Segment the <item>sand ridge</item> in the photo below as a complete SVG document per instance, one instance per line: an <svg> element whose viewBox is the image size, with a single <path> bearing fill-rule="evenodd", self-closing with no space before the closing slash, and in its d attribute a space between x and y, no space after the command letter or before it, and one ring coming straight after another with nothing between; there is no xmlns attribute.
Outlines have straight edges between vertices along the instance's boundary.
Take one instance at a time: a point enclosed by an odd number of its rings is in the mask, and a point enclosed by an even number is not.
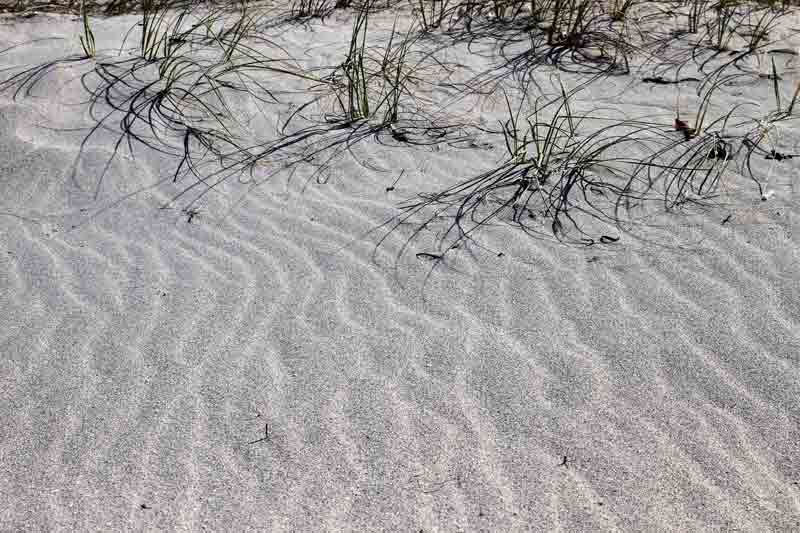
<svg viewBox="0 0 800 533"><path fill-rule="evenodd" d="M172 183L175 157L142 149L116 157L99 185L97 180L113 150L114 133L100 134L71 170L85 133L68 126L87 123L86 108L46 97L67 85L68 101L81 101L75 80L86 64L75 62L42 83L35 98L0 97L0 381L0 501L0 530L533 531L792 531L800 528L800 369L800 307L795 159L774 173L770 186L776 195L763 203L744 180L729 185L730 207L674 217L655 214L616 244L579 246L528 237L509 224L491 224L480 237L480 246L461 245L439 263L430 259L444 226L435 226L398 256L414 226L401 226L376 248L375 227L394 215L399 201L490 167L502 158L502 142L411 147L368 139L331 164L322 184L311 166L289 174L270 159L249 178L231 179L197 204L170 202L189 182ZM78 21L67 15L47 15L0 26L0 50L45 32L61 39L5 56L19 63L80 53ZM611 78L588 90L593 106L610 106L636 117L649 102L669 117L672 86L626 86L626 80ZM279 44L298 58L311 40L333 57L349 33L351 16L339 15L284 31ZM136 16L96 20L98 43L123 34ZM497 92L479 103L487 125L504 111ZM446 60L482 69L486 58L455 48ZM244 129L259 136L279 122L269 113ZM763 100L769 88L743 85L740 90L752 101ZM462 100L448 108L453 115L475 113L474 103ZM394 18L385 13L374 23L386 33ZM783 145L797 143L796 131L786 129ZM715 105L730 108L733 96L722 95ZM243 114L254 104L243 99L235 104Z"/></svg>

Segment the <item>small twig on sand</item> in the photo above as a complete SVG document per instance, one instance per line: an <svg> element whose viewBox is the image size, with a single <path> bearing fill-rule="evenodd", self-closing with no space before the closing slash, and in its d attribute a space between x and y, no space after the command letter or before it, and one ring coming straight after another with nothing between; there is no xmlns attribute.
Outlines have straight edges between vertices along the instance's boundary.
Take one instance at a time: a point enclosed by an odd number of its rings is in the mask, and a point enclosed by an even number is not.
<svg viewBox="0 0 800 533"><path fill-rule="evenodd" d="M269 440L269 430L268 423L266 423L265 426L265 435L263 438L249 442L249 445L261 442L267 440Z"/></svg>

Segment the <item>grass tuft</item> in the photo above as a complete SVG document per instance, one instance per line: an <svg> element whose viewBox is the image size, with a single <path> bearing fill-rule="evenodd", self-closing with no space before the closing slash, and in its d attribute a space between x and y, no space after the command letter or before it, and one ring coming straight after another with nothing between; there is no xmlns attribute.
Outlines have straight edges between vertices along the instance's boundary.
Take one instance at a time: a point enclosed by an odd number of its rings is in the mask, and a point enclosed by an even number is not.
<svg viewBox="0 0 800 533"><path fill-rule="evenodd" d="M83 49L87 58L91 58L95 56L96 52L96 47L95 38L89 22L88 13L86 9L84 1L82 0L81 3L81 13L83 29L83 34L79 38Z"/></svg>
<svg viewBox="0 0 800 533"><path fill-rule="evenodd" d="M81 154L90 140L113 131L114 150L98 181L98 189L117 152L141 146L175 157L173 180L193 177L180 194L196 194L192 203L225 182L254 174L267 164L287 169L310 166L317 181L323 181L336 157L349 153L369 171L378 168L354 156L355 147L368 142L409 149L475 145L478 132L504 149L502 157L482 172L460 177L435 191L421 193L402 205L398 225L420 217L422 229L445 221L440 243L444 252L475 239L477 234L500 220L535 235L546 230L564 240L611 242L598 227L621 226L639 206L656 202L673 211L712 202L722 183L734 175L750 176L760 189L789 155L776 132L793 120L800 82L787 86L791 68L777 59L788 53L779 39L793 10L786 2L748 2L736 0L686 0L660 3L635 0L368 0L292 0L280 14L246 2L201 6L184 0L143 0L138 23L124 36L118 57L98 56L87 7L81 3L83 53L31 66L3 67L0 90L13 90L15 98L27 96L53 72L65 66L79 67L94 123L85 138ZM675 85L678 96L674 117L623 118L608 115L597 105L585 112L583 89L610 76L637 81L629 75L638 67L655 69L648 83ZM272 41L270 30L320 25L335 10L352 20L342 55L333 65L306 69ZM758 85L775 105L754 118L751 104L739 100L720 111L720 95L732 100L743 84ZM502 98L503 116L487 127L472 109L451 110L473 98L479 102L491 93ZM264 132L252 123L283 113L274 131ZM482 69L473 71L452 58L451 52L469 55ZM698 87L685 110L679 94L684 84ZM561 77L585 80L569 91ZM555 80L553 93L541 89L548 74ZM770 161L764 174L758 156ZM669 101L669 90L653 97ZM764 66L753 72L751 59ZM401 17L413 13L411 25Z"/></svg>

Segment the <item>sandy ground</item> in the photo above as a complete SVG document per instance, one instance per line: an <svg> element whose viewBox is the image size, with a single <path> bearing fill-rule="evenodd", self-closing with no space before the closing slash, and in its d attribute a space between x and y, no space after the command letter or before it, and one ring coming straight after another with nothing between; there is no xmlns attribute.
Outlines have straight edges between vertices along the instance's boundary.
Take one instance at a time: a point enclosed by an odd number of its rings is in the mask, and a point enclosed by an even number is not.
<svg viewBox="0 0 800 533"><path fill-rule="evenodd" d="M102 139L82 151L76 174L70 171L85 133L86 109L73 78L81 64L52 73L30 97L0 96L0 531L224 530L321 531L800 531L800 291L797 162L777 168L770 184L771 198L763 203L747 183L728 191L736 206L683 217L665 217L610 246L578 246L531 238L503 224L486 229L481 248L457 250L432 272L424 242L397 259L404 229L378 248L370 230L394 214L397 201L496 162L499 148L390 148L366 141L358 153L384 170L373 171L345 156L336 162L325 185L280 175L255 188L233 182L207 198L192 217L177 204L161 209L181 186L170 183L175 160L144 150L116 159L100 185L97 179L109 153ZM38 37L64 37L4 54L11 64L30 64L79 52L75 17L49 15L0 23L0 49ZM618 93L615 103L623 114L647 105L670 124L671 87L624 88L631 79L610 79L591 91L599 99ZM335 18L283 33L283 44L300 55L310 44L342 43L350 22ZM96 22L97 41L113 51L136 18L119 17ZM786 131L786 144L800 140L797 132ZM744 97L763 98L755 84ZM395 191L385 191L404 169Z"/></svg>

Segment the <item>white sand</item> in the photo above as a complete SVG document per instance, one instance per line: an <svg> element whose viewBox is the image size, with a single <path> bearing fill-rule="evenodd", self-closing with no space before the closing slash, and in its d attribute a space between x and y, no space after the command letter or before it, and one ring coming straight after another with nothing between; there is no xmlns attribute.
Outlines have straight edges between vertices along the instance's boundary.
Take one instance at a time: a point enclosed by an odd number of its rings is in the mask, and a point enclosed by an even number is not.
<svg viewBox="0 0 800 533"><path fill-rule="evenodd" d="M394 260L411 227L400 229L374 257L376 236L364 234L394 214L397 201L486 168L502 157L502 139L493 138L495 149L393 149L365 140L356 152L389 172L370 171L347 156L336 161L325 186L282 174L252 190L233 182L207 197L190 224L181 204L159 209L181 186L169 183L176 160L137 148L136 159L118 157L94 197L112 136L104 132L85 150L74 179L69 170L85 132L62 130L87 124L82 92L70 77L87 69L79 63L46 78L31 97L0 96L0 531L72 530L463 531L800 531L800 292L797 159L776 168L765 203L745 179L727 193L736 206L689 217L661 217L665 229L641 228L615 245L584 247L531 238L501 224L481 234L484 250L457 250L437 269L414 253L435 251L420 241ZM0 21L0 50L39 36L64 37L0 55L9 64L31 64L80 52L74 16L49 15ZM669 127L674 87L636 85L621 93L633 76L600 81L589 94L627 114L650 113ZM282 34L282 42L296 58L313 42L328 55L313 60L330 65L349 33L349 20L336 17ZM98 46L112 56L135 16L95 21ZM770 85L765 80L742 88L744 100L765 101ZM787 151L798 150L799 130L786 129ZM483 61L456 49L449 60ZM406 171L395 192L386 192L402 168ZM730 108L734 97L722 95L715 105Z"/></svg>

